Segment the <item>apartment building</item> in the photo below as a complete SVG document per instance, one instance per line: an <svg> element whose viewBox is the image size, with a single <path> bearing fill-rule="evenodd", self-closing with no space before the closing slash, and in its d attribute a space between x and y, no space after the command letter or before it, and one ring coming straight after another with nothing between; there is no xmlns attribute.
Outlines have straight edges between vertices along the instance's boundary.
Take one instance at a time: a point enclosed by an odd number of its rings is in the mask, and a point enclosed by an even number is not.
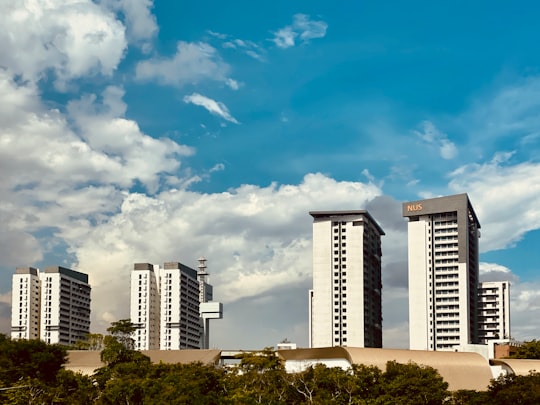
<svg viewBox="0 0 540 405"><path fill-rule="evenodd" d="M12 300L12 317L11 336L15 339L34 339L38 338L48 343L57 343L65 345L70 345L85 339L90 330L90 318L91 288L88 282L88 275L74 270L59 266L48 266L42 272L32 267L17 269L13 277Z"/></svg>
<svg viewBox="0 0 540 405"><path fill-rule="evenodd" d="M147 263L136 263L131 274L131 296L130 317L136 328L133 335L135 350L174 350L207 348L209 343L209 319L222 319L223 307L221 303L213 302L213 287L208 282L208 273L206 269L206 259L200 257L198 271L178 262L166 262L161 269L158 265Z"/></svg>
<svg viewBox="0 0 540 405"><path fill-rule="evenodd" d="M382 255L381 244L381 237L385 233L368 212L364 210L352 210L350 211L313 211L309 213L313 218L313 289L309 291L309 344L312 348L339 346L368 347L382 347L381 259Z"/></svg>
<svg viewBox="0 0 540 405"><path fill-rule="evenodd" d="M490 282L481 282L478 289L479 317L479 339L481 344L486 344L491 340L510 339L511 335L510 328L510 283L507 281L494 281Z"/></svg>
<svg viewBox="0 0 540 405"><path fill-rule="evenodd" d="M410 348L417 350L452 350L455 346L479 343L478 330L478 246L480 224L466 193L450 196L403 203L403 217L408 218L408 268L409 290L409 328Z"/></svg>

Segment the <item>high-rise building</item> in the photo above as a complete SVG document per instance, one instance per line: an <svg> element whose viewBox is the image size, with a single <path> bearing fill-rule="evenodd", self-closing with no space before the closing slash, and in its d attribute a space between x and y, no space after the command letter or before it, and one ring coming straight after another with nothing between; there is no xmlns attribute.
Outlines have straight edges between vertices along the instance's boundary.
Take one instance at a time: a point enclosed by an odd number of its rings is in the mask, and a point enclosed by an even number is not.
<svg viewBox="0 0 540 405"><path fill-rule="evenodd" d="M361 210L349 211L313 211L309 213L313 218L313 288L309 293L309 347L351 346L356 347L382 347L381 262L381 236L385 234L382 229L367 211Z"/></svg>
<svg viewBox="0 0 540 405"><path fill-rule="evenodd" d="M409 337L411 350L452 350L455 346L478 343L478 307L477 303L478 273L478 244L480 224L466 193L450 196L403 203L403 216L408 218Z"/></svg>
<svg viewBox="0 0 540 405"><path fill-rule="evenodd" d="M11 337L14 339L38 339L40 336L40 287L39 270L32 267L26 268L17 268L15 273L12 278L12 303L11 326Z"/></svg>
<svg viewBox="0 0 540 405"><path fill-rule="evenodd" d="M209 335L208 326L208 319L222 318L222 304L211 302L213 288L208 282L208 274L206 270L206 259L202 258L199 261L199 272L179 262L168 262L161 268L157 265L146 263L136 263L131 274L131 319L136 329L133 335L135 350L171 350L207 348Z"/></svg>
<svg viewBox="0 0 540 405"><path fill-rule="evenodd" d="M199 310L199 283L197 277L197 271L189 267L177 262L169 262L164 264L161 277L161 325L160 348L164 350L195 349L200 349L200 344L201 334Z"/></svg>
<svg viewBox="0 0 540 405"><path fill-rule="evenodd" d="M136 329L134 335L134 347L138 350L155 350L159 349L160 341L160 300L158 282L159 266L147 263L136 263L131 274L131 287L130 318Z"/></svg>
<svg viewBox="0 0 540 405"><path fill-rule="evenodd" d="M511 339L510 326L510 283L507 281L495 281L491 282L481 282L478 290L479 308L479 339L481 344L487 344L489 340L507 339Z"/></svg>
<svg viewBox="0 0 540 405"><path fill-rule="evenodd" d="M75 344L78 340L84 340L90 331L90 316L91 288L88 282L88 275L83 273L59 266L49 266L42 272L35 268L18 268L13 276L12 301L12 323L11 334L12 338L40 339L48 343L57 343L67 345Z"/></svg>

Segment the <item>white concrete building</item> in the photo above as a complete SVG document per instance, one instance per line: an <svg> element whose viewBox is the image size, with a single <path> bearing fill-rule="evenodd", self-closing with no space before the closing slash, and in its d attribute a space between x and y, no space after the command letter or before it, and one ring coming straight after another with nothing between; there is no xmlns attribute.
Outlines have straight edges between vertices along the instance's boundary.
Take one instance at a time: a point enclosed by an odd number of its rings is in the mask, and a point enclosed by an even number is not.
<svg viewBox="0 0 540 405"><path fill-rule="evenodd" d="M381 268L381 237L385 233L367 211L360 210L350 211L314 211L309 213L313 218L313 288L309 293L309 344L312 348L339 346L368 347L382 347Z"/></svg>
<svg viewBox="0 0 540 405"><path fill-rule="evenodd" d="M160 298L158 286L159 266L147 263L136 263L131 274L131 288L130 319L137 329L133 335L134 343L135 350L155 350L159 349L160 341Z"/></svg>
<svg viewBox="0 0 540 405"><path fill-rule="evenodd" d="M201 332L200 327L199 304L199 283L197 277L197 271L178 262L169 262L164 264L161 274L160 290L161 294L161 312L160 345L160 350L196 349L200 349L200 336Z"/></svg>
<svg viewBox="0 0 540 405"><path fill-rule="evenodd" d="M40 336L40 287L39 270L32 267L26 268L17 268L15 273L12 278L12 303L11 326L11 339L38 339Z"/></svg>
<svg viewBox="0 0 540 405"><path fill-rule="evenodd" d="M450 196L405 203L403 205L403 216L408 218L409 329L410 349L419 350L453 350L455 346L478 343L478 310L477 299L478 277L478 244L480 224L466 193Z"/></svg>
<svg viewBox="0 0 540 405"><path fill-rule="evenodd" d="M199 284L199 302L202 303L209 302L213 300L213 286L208 283L209 274L207 271L206 259L203 256L198 259L199 263L198 268L197 277Z"/></svg>
<svg viewBox="0 0 540 405"><path fill-rule="evenodd" d="M207 348L209 341L209 319L222 319L223 308L221 303L211 302L213 289L208 282L208 274L206 270L206 259L202 258L199 261L199 272L178 262L165 262L163 268L149 263L136 263L131 274L131 296L130 317L136 328L133 336L136 350L171 350Z"/></svg>
<svg viewBox="0 0 540 405"><path fill-rule="evenodd" d="M58 266L47 267L43 273L34 268L18 268L13 276L12 301L12 319L11 336L16 339L21 338L32 339L39 338L48 343L55 343L70 345L84 339L90 331L90 316L91 288L88 282L88 275L73 270Z"/></svg>
<svg viewBox="0 0 540 405"><path fill-rule="evenodd" d="M223 319L223 307L222 303L213 301L213 286L208 283L209 273L207 272L206 259L200 256L199 260L198 271L197 275L199 284L199 306L201 326L201 344L200 342L201 349L209 349L210 341L210 320L215 319Z"/></svg>
<svg viewBox="0 0 540 405"><path fill-rule="evenodd" d="M480 343L485 344L493 340L510 339L511 335L510 328L510 283L507 281L495 281L491 282L484 282L480 283L478 291L479 307L479 337Z"/></svg>

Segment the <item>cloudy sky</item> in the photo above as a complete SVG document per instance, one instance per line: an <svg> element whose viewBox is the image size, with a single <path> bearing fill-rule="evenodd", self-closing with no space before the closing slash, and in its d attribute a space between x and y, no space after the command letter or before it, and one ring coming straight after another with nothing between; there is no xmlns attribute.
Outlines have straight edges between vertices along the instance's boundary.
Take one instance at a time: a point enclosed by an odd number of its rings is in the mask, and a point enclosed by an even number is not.
<svg viewBox="0 0 540 405"><path fill-rule="evenodd" d="M512 280L512 335L518 339L540 338L540 152L540 100L539 3L524 1L520 7L490 2L387 2L383 5L361 1L240 1L222 3L208 0L168 2L145 0L3 0L0 9L0 332L10 332L11 276L17 266L63 265L89 274L93 289L92 330L102 333L112 320L128 317L129 274L134 262L179 261L195 268L199 256L206 256L216 299L225 304L225 318L212 324L211 346L231 349L268 347L285 338L307 346L307 291L311 285L311 210L368 209L387 233L383 240L383 291L384 347L408 347L406 222L401 216L401 202L467 191L482 225L481 256L483 280Z"/></svg>

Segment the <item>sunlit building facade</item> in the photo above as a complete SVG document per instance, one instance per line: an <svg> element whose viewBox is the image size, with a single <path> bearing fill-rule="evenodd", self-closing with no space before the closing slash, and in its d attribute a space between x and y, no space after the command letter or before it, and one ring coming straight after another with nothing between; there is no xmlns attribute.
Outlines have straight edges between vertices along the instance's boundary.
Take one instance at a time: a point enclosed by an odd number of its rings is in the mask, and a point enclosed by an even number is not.
<svg viewBox="0 0 540 405"><path fill-rule="evenodd" d="M350 211L313 211L309 213L313 218L313 289L309 291L309 344L312 348L339 346L368 347L382 347L381 259L382 255L381 237L385 233L368 212L363 210Z"/></svg>
<svg viewBox="0 0 540 405"><path fill-rule="evenodd" d="M164 263L163 268L149 263L136 263L131 274L131 300L130 313L131 319L136 329L133 335L135 350L174 350L207 348L209 343L209 319L222 319L222 304L213 302L213 288L208 282L208 274L206 270L206 259L200 258L198 271L178 262L170 262Z"/></svg>
<svg viewBox="0 0 540 405"><path fill-rule="evenodd" d="M507 281L494 281L490 282L481 282L478 290L479 310L479 339L481 344L487 344L489 340L511 339L510 320L510 283Z"/></svg>
<svg viewBox="0 0 540 405"><path fill-rule="evenodd" d="M48 343L57 343L65 345L72 345L81 340L85 339L90 330L91 287L88 282L88 275L74 270L59 266L50 266L41 272L37 269L32 267L17 269L13 277L12 300L12 316L11 337L15 339L40 339Z"/></svg>
<svg viewBox="0 0 540 405"><path fill-rule="evenodd" d="M411 349L420 350L452 350L455 346L479 343L478 328L478 242L480 235L480 224L466 193L456 195L403 203L403 216L408 218L409 336Z"/></svg>

